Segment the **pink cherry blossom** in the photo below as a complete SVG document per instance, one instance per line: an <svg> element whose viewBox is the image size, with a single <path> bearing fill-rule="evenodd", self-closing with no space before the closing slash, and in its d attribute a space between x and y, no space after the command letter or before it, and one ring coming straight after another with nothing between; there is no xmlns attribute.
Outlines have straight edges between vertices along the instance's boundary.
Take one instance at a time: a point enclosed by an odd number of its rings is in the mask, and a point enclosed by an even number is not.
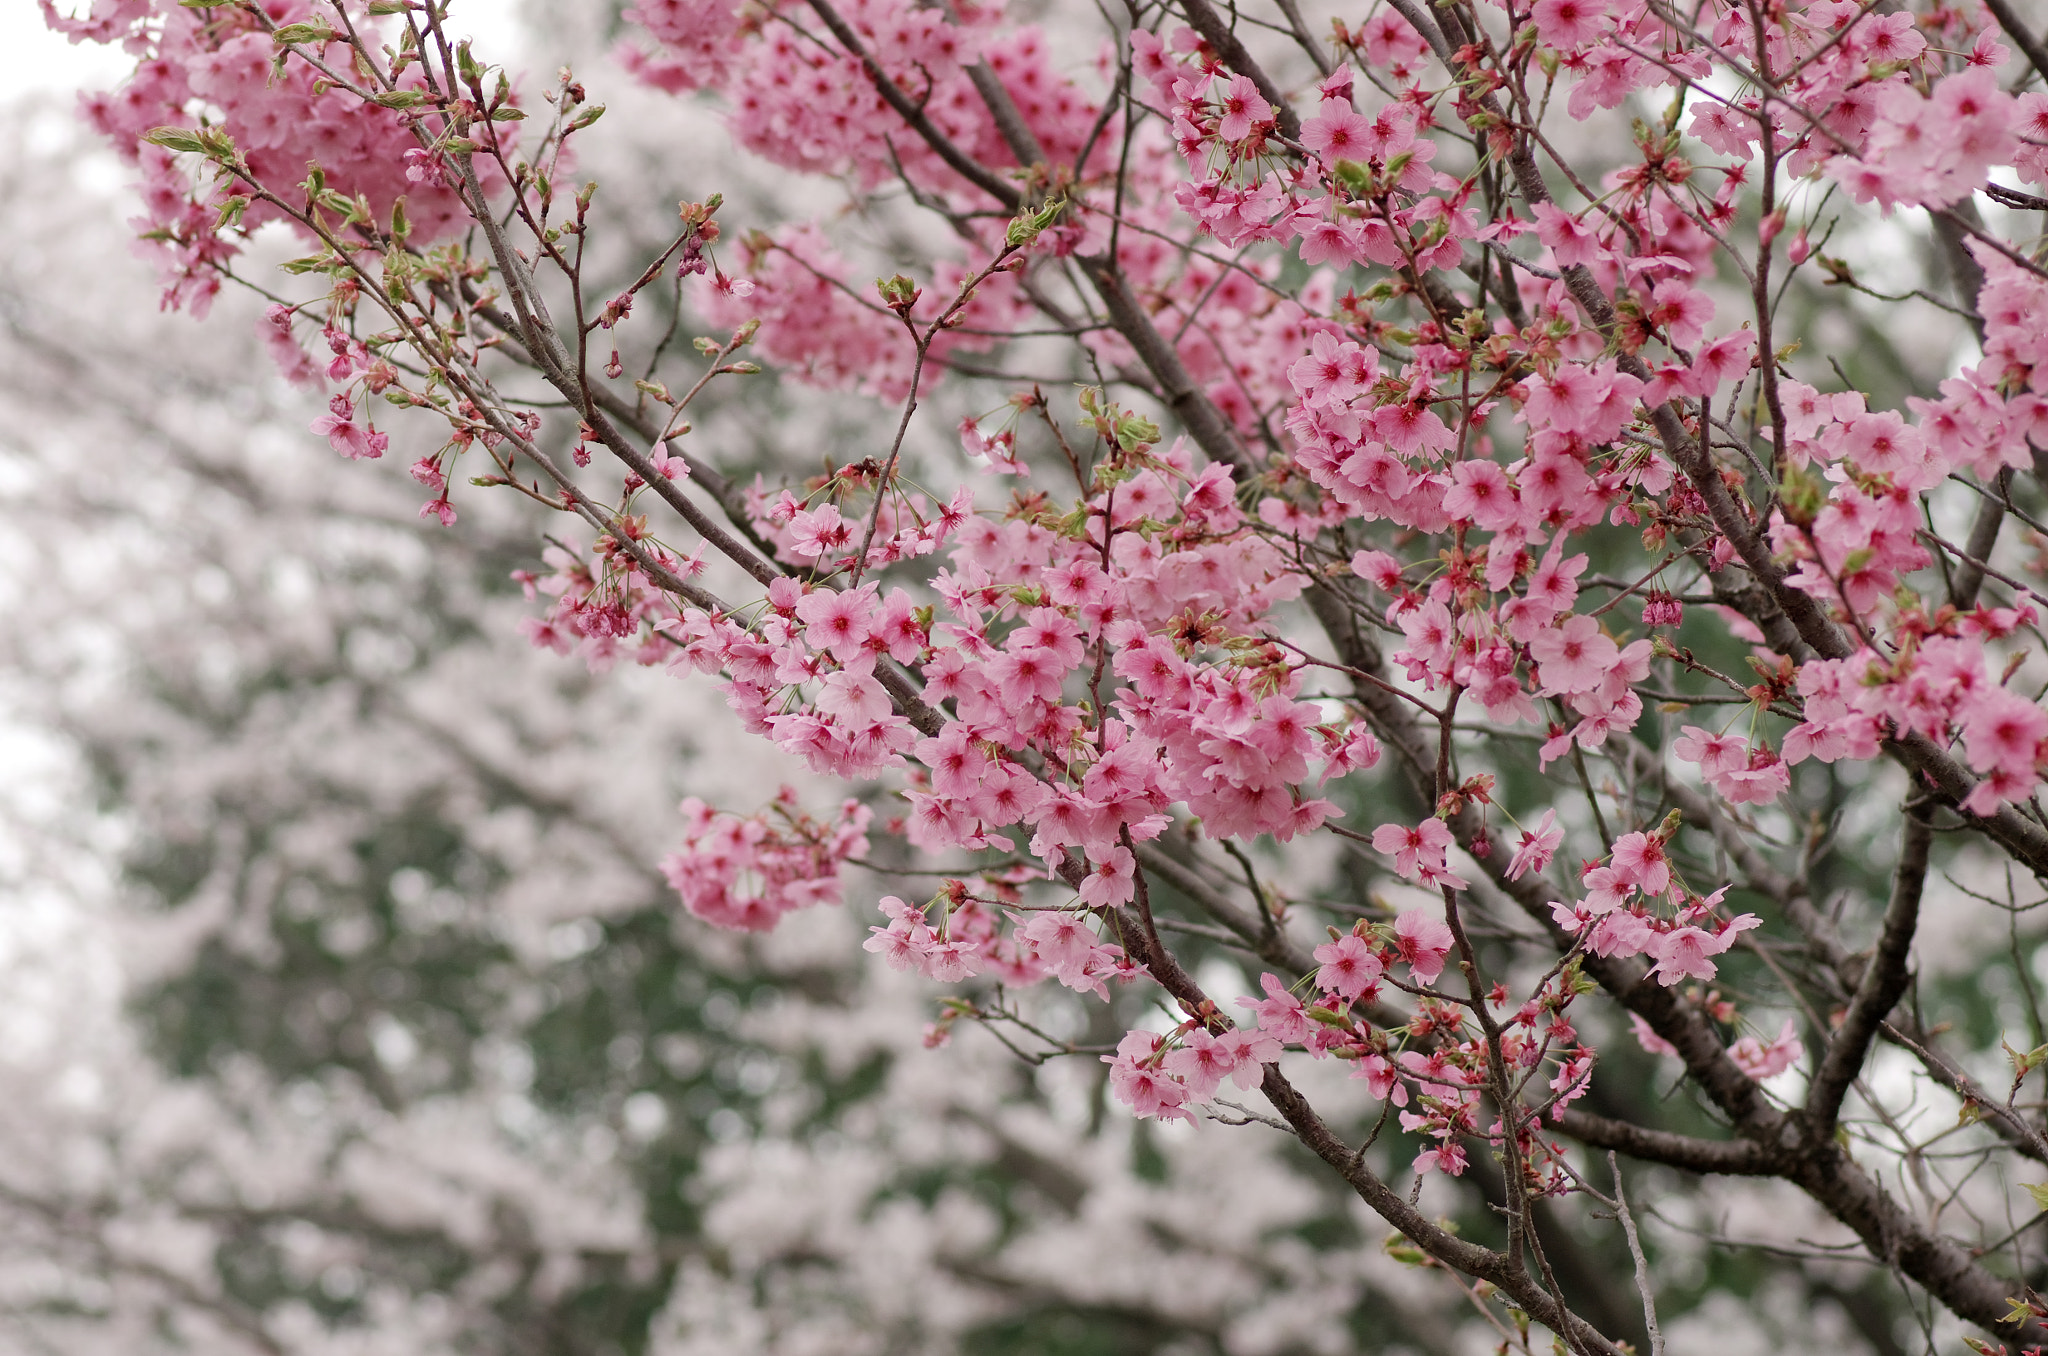
<svg viewBox="0 0 2048 1356"><path fill-rule="evenodd" d="M1744 1073L1755 1079L1769 1078L1790 1068L1805 1056L1803 1046L1798 1037L1793 1019L1787 1017L1778 1036L1767 1045L1754 1035L1744 1035L1728 1048L1728 1055Z"/></svg>
<svg viewBox="0 0 2048 1356"><path fill-rule="evenodd" d="M1532 871L1540 872L1548 866L1563 838L1563 831L1556 826L1556 811L1551 809L1546 811L1534 830L1524 831L1506 873L1509 880L1519 879Z"/></svg>
<svg viewBox="0 0 2048 1356"><path fill-rule="evenodd" d="M1402 958L1409 964L1414 981L1419 984L1433 984L1442 971L1446 957L1454 944L1454 934L1443 920L1418 909L1400 912L1395 921L1395 944Z"/></svg>
<svg viewBox="0 0 2048 1356"><path fill-rule="evenodd" d="M1317 985L1326 992L1348 1000L1357 1000L1377 982L1383 970L1383 964L1364 940L1356 936L1346 936L1315 948L1314 958L1322 964L1317 974Z"/></svg>

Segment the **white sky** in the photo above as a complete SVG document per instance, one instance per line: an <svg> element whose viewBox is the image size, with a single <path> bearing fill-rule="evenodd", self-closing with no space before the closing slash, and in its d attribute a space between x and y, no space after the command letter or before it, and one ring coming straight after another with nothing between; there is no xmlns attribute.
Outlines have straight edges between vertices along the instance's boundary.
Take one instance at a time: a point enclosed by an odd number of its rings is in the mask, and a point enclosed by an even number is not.
<svg viewBox="0 0 2048 1356"><path fill-rule="evenodd" d="M117 81L131 63L120 51L95 44L72 45L45 26L34 0L0 0L0 89L9 100L30 94L65 92L84 88L110 86Z"/></svg>

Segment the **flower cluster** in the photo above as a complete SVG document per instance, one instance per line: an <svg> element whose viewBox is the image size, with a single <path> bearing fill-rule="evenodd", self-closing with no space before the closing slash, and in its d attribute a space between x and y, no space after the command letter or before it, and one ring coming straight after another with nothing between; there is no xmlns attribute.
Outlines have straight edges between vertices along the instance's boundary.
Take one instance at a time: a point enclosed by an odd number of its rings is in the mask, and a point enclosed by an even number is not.
<svg viewBox="0 0 2048 1356"><path fill-rule="evenodd" d="M389 220L393 203L402 197L417 240L445 237L470 221L462 200L441 174L419 172L420 143L402 111L371 106L303 62L276 66L273 30L320 19L311 0L270 0L257 15L240 7L162 7L125 0L95 0L85 18L60 17L52 0L40 0L47 20L74 41L121 42L142 55L134 72L119 90L85 96L83 117L141 172L140 234L163 266L166 305L188 306L202 318L222 283L221 269L239 249L221 227L232 221L243 233L286 215L248 188L252 181L289 194L313 166L327 188L345 199L363 198L374 218ZM157 127L185 125L202 108L231 141L249 173L213 186L196 185L170 149L147 138Z"/></svg>
<svg viewBox="0 0 2048 1356"><path fill-rule="evenodd" d="M795 791L785 787L770 808L748 817L716 812L693 796L680 806L687 834L682 846L662 860L661 870L689 912L719 926L750 931L769 931L790 912L822 904L840 903L840 866L867 853L871 810L854 800L845 801L831 822L820 822L800 812Z"/></svg>

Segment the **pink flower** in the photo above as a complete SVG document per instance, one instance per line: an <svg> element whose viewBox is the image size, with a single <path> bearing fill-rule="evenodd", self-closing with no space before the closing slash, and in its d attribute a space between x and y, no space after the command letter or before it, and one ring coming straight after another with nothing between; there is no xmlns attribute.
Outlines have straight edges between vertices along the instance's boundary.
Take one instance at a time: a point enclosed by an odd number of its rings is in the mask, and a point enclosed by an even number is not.
<svg viewBox="0 0 2048 1356"><path fill-rule="evenodd" d="M818 710L852 725L862 725L881 721L891 713L892 705L886 692L870 673L853 670L841 670L826 675L819 684L815 701Z"/></svg>
<svg viewBox="0 0 2048 1356"><path fill-rule="evenodd" d="M1691 392L1699 396L1711 396L1720 386L1740 379L1750 368L1750 352L1755 342L1755 333L1742 329L1713 342L1698 353L1691 371Z"/></svg>
<svg viewBox="0 0 2048 1356"><path fill-rule="evenodd" d="M1688 725L1684 727L1680 738L1673 742L1673 751L1679 758L1698 764L1708 777L1745 766L1747 762L1747 751L1743 740L1735 735L1713 733L1701 727Z"/></svg>
<svg viewBox="0 0 2048 1356"><path fill-rule="evenodd" d="M1531 652L1540 666L1540 675L1546 694L1568 694L1589 691L1599 686L1619 659L1619 648L1612 639L1601 632L1598 621L1593 617L1575 614L1555 628L1537 633L1529 642Z"/></svg>
<svg viewBox="0 0 2048 1356"><path fill-rule="evenodd" d="M1058 702L1067 667L1053 651L1040 648L1025 647L999 655L988 667L987 673L1002 701L1013 708L1029 702Z"/></svg>
<svg viewBox="0 0 2048 1356"><path fill-rule="evenodd" d="M1668 987L1689 976L1710 981L1717 972L1717 968L1709 958L1725 948L1716 945L1713 935L1693 926L1683 926L1664 933L1655 939L1651 952L1658 962L1654 972L1659 982Z"/></svg>
<svg viewBox="0 0 2048 1356"><path fill-rule="evenodd" d="M1356 1000L1378 981L1383 971L1383 964L1365 941L1353 934L1315 948L1314 958L1322 964L1315 979L1319 988L1348 1000Z"/></svg>
<svg viewBox="0 0 2048 1356"><path fill-rule="evenodd" d="M1081 900L1090 907L1103 908L1129 903L1134 893L1135 860L1129 849L1118 846L1101 855L1081 884L1079 892Z"/></svg>
<svg viewBox="0 0 2048 1356"><path fill-rule="evenodd" d="M1260 983L1266 998L1239 997L1235 1000L1238 1005L1252 1010L1256 1017L1260 1031L1279 1043L1298 1044L1307 1040L1312 1030L1305 1006L1276 976L1268 972L1260 975Z"/></svg>
<svg viewBox="0 0 2048 1356"><path fill-rule="evenodd" d="M1601 917L1586 940L1588 949L1601 956L1632 955L1641 954L1654 943L1658 935L1646 916L1633 909L1616 909Z"/></svg>
<svg viewBox="0 0 2048 1356"><path fill-rule="evenodd" d="M1444 921L1418 909L1409 909L1398 915L1395 923L1396 945L1403 959L1409 963L1414 982L1423 985L1433 984L1442 971L1448 953L1455 943L1454 935Z"/></svg>
<svg viewBox="0 0 2048 1356"><path fill-rule="evenodd" d="M1402 571L1399 562L1389 554L1379 551L1361 551L1354 554L1350 563L1354 573L1389 594L1398 593L1402 587Z"/></svg>
<svg viewBox="0 0 2048 1356"><path fill-rule="evenodd" d="M1342 160L1362 161L1369 158L1368 141L1372 122L1354 111L1347 99L1327 99L1322 103L1317 116L1302 123L1301 143L1328 166Z"/></svg>
<svg viewBox="0 0 2048 1356"><path fill-rule="evenodd" d="M1120 1042L1116 1056L1102 1056L1103 1062L1111 1065L1110 1081L1113 1094L1140 1118L1193 1119L1183 1108L1189 1099L1189 1089L1161 1066L1158 1054L1162 1038L1150 1032L1132 1031Z"/></svg>
<svg viewBox="0 0 2048 1356"><path fill-rule="evenodd" d="M1758 121L1747 112L1717 102L1707 101L1695 107L1688 129L1692 135L1713 149L1727 155L1748 159L1760 134Z"/></svg>
<svg viewBox="0 0 2048 1356"><path fill-rule="evenodd" d="M1556 814L1554 809L1546 810L1533 833L1525 830L1511 859L1506 874L1509 880L1518 879L1532 871L1540 872L1547 867L1562 840L1563 831L1555 826Z"/></svg>
<svg viewBox="0 0 2048 1356"><path fill-rule="evenodd" d="M1647 949L1659 961L1653 972L1660 983L1667 987L1690 975L1705 981L1713 979L1718 970L1710 958L1728 950L1739 933L1760 926L1761 920L1752 915L1740 915L1715 932L1709 933L1696 926L1682 926L1661 934L1652 940Z"/></svg>
<svg viewBox="0 0 2048 1356"><path fill-rule="evenodd" d="M1206 1101L1214 1094L1223 1079L1236 1071L1240 1059L1235 1045L1212 1036L1198 1026L1185 1033L1182 1045L1165 1056L1162 1065L1170 1073L1182 1081L1191 1100Z"/></svg>
<svg viewBox="0 0 2048 1356"><path fill-rule="evenodd" d="M1560 267L1591 263L1605 253L1594 235L1576 219L1550 203L1539 203L1532 209L1538 225L1538 237L1549 248ZM1595 9L1595 0L1544 0L1548 3L1580 5L1580 13Z"/></svg>
<svg viewBox="0 0 2048 1356"><path fill-rule="evenodd" d="M836 506L828 503L815 510L800 510L790 519L791 549L800 556L811 559L851 548L855 544L854 525L844 520Z"/></svg>
<svg viewBox="0 0 2048 1356"><path fill-rule="evenodd" d="M1793 1020L1789 1017L1784 1020L1779 1036L1767 1046L1754 1035L1745 1035L1728 1048L1728 1055L1746 1075L1759 1080L1773 1076L1786 1070L1803 1058L1803 1045L1797 1037Z"/></svg>
<svg viewBox="0 0 2048 1356"><path fill-rule="evenodd" d="M326 436L335 451L353 460L380 458L388 446L388 436L366 425L358 426L353 419L353 406L347 394L334 395L329 401L329 413L316 418L311 425L311 431Z"/></svg>
<svg viewBox="0 0 2048 1356"><path fill-rule="evenodd" d="M828 651L841 664L849 664L860 654L869 635L868 617L875 609L875 584L866 584L850 592L819 588L803 596L796 608L798 618L806 623L805 643L815 650Z"/></svg>
<svg viewBox="0 0 2048 1356"><path fill-rule="evenodd" d="M1652 1055L1677 1057L1680 1053L1672 1044L1657 1034L1639 1014L1631 1012L1629 1016L1633 1034L1644 1051Z"/></svg>
<svg viewBox="0 0 2048 1356"><path fill-rule="evenodd" d="M1395 1107L1405 1107L1408 1102L1407 1086L1399 1080L1397 1067L1383 1055L1371 1054L1357 1061L1351 1077L1365 1080L1369 1095L1379 1100L1392 1102Z"/></svg>
<svg viewBox="0 0 2048 1356"><path fill-rule="evenodd" d="M650 450L649 459L655 471L664 478L673 481L677 479L687 479L691 473L686 459L681 454L671 454L665 440L654 444Z"/></svg>
<svg viewBox="0 0 2048 1356"><path fill-rule="evenodd" d="M1543 42L1555 48L1576 47L1592 41L1600 35L1607 10L1605 0L1538 0L1532 12Z"/></svg>
<svg viewBox="0 0 2048 1356"><path fill-rule="evenodd" d="M1417 1175L1433 1170L1440 1170L1449 1176L1461 1176L1468 1164L1467 1154L1462 1145L1452 1140L1445 1140L1436 1147L1420 1153L1412 1166Z"/></svg>
<svg viewBox="0 0 2048 1356"><path fill-rule="evenodd" d="M1967 758L1971 767L1980 773L1998 770L2031 777L2036 767L2044 739L2048 739L2048 713L2023 697L2004 688L1996 688L1983 693L1970 702L1961 722Z"/></svg>
<svg viewBox="0 0 2048 1356"><path fill-rule="evenodd" d="M1612 870L1620 883L1634 887L1649 896L1661 895L1669 886L1671 877L1663 841L1657 837L1639 832L1631 832L1616 840L1611 855Z"/></svg>
<svg viewBox="0 0 2048 1356"><path fill-rule="evenodd" d="M1094 954L1096 943L1084 916L1065 912L1038 912L1018 931L1017 936L1031 945L1039 959L1061 976L1084 971Z"/></svg>
<svg viewBox="0 0 2048 1356"><path fill-rule="evenodd" d="M1246 76L1240 74L1233 76L1219 106L1222 116L1216 133L1222 141L1232 143L1244 140L1256 126L1270 123L1273 117L1273 107L1260 95L1255 84Z"/></svg>
<svg viewBox="0 0 2048 1356"><path fill-rule="evenodd" d="M1521 511L1505 472L1498 464L1487 460L1469 460L1458 463L1453 469L1454 487L1444 497L1443 510L1455 520L1471 521L1483 529L1497 531L1520 520Z"/></svg>
<svg viewBox="0 0 2048 1356"><path fill-rule="evenodd" d="M1412 828L1397 824L1388 824L1377 827L1372 836L1372 846L1381 853L1393 856L1397 873L1405 878L1414 879L1421 865L1443 866L1445 853L1453 840L1450 830L1442 821L1431 818Z"/></svg>
<svg viewBox="0 0 2048 1356"><path fill-rule="evenodd" d="M1597 916L1607 914L1629 903L1637 891L1633 881L1624 878L1621 872L1611 867L1596 866L1582 873L1582 883L1589 892L1582 905L1586 912Z"/></svg>
<svg viewBox="0 0 2048 1356"><path fill-rule="evenodd" d="M1339 341L1327 333L1320 331L1310 336L1310 353L1294 361L1288 370L1290 383L1301 397L1311 405L1339 404L1365 393L1371 386L1377 374L1377 351L1363 348L1353 341Z"/></svg>
<svg viewBox="0 0 2048 1356"><path fill-rule="evenodd" d="M1263 1065L1277 1061L1282 1053L1282 1043L1268 1032L1238 1028L1226 1032L1218 1041L1229 1051L1234 1062L1230 1079L1240 1090L1248 1090L1258 1085L1263 1077Z"/></svg>
<svg viewBox="0 0 2048 1356"><path fill-rule="evenodd" d="M925 950L919 958L919 968L926 977L944 983L952 983L981 972L984 967L984 959L973 944L963 940L954 939L935 943Z"/></svg>

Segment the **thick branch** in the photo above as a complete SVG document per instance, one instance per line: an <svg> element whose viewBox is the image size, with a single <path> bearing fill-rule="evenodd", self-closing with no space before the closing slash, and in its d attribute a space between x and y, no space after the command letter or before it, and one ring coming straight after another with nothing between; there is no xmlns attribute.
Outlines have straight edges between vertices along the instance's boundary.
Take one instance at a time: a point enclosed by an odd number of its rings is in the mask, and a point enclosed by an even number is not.
<svg viewBox="0 0 2048 1356"><path fill-rule="evenodd" d="M1080 260L1114 327L1128 341L1159 384L1161 397L1207 457L1231 465L1247 480L1261 470L1242 443L1233 426L1190 375L1170 342L1163 336L1129 290L1126 279L1114 260L1101 255Z"/></svg>
<svg viewBox="0 0 2048 1356"><path fill-rule="evenodd" d="M1591 1147L1619 1152L1641 1161L1654 1162L1700 1174L1775 1176L1779 1170L1773 1154L1759 1144L1743 1140L1717 1141L1658 1130L1568 1107L1563 1109L1556 1122L1561 1131Z"/></svg>
<svg viewBox="0 0 2048 1356"><path fill-rule="evenodd" d="M1830 1138L1844 1097L1858 1074L1880 1025L1908 986L1908 961L1918 919L1933 833L1923 812L1906 811L1901 854L1881 934L1841 1024L1830 1041L1820 1069L1809 1092L1806 1109L1811 1134Z"/></svg>

